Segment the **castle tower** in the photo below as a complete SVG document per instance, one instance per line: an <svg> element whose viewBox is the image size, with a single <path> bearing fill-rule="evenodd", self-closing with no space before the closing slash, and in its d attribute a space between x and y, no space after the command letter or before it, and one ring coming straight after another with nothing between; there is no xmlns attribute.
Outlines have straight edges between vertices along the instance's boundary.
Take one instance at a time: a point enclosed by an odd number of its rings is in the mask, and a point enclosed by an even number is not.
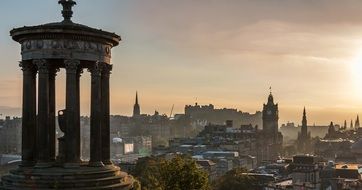
<svg viewBox="0 0 362 190"><path fill-rule="evenodd" d="M136 117L141 115L140 112L140 107L138 101L138 92L136 92L135 105L134 103L133 113L133 117Z"/></svg>

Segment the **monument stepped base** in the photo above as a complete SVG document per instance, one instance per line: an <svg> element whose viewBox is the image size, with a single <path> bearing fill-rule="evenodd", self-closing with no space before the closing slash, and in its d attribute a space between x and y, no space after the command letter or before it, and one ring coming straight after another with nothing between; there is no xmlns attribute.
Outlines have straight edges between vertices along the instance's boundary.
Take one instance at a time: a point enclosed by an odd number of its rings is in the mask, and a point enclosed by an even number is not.
<svg viewBox="0 0 362 190"><path fill-rule="evenodd" d="M81 190L79 189L90 190L131 190L134 181L133 177L124 172L120 171L120 168L110 164L109 166L99 167L82 166L78 168L71 169L67 169L60 167L55 167L42 169L31 167L21 167L15 170L10 171L10 174L2 177L2 185L0 185L0 190L31 190L38 189L42 190L49 189Z"/></svg>

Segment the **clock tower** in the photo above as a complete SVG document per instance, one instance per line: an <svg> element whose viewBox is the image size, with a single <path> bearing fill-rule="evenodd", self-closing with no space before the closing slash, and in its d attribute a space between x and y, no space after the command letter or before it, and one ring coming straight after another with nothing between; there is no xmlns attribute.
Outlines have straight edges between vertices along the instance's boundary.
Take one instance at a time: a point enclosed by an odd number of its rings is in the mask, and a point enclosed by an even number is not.
<svg viewBox="0 0 362 190"><path fill-rule="evenodd" d="M273 136L273 140L277 140L276 138L278 134L278 118L279 120L278 111L278 104L274 104L273 96L271 92L270 91L270 95L269 95L267 104L264 104L263 107L262 117L263 121L263 132L264 132Z"/></svg>
<svg viewBox="0 0 362 190"><path fill-rule="evenodd" d="M282 153L283 139L283 135L278 130L278 118L279 120L278 104L274 104L274 99L272 93L270 92L267 103L263 105L262 117L263 121L263 126L262 130L258 134L258 144L257 142L258 149L257 156L257 160L259 164L265 161L274 161L280 157Z"/></svg>

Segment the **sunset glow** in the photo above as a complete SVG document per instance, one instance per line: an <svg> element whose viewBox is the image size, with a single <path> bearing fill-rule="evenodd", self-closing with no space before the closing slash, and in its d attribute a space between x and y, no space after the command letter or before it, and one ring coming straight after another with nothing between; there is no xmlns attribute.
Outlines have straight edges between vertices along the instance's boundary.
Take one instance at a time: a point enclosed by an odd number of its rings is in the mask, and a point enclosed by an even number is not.
<svg viewBox="0 0 362 190"><path fill-rule="evenodd" d="M341 1L335 0L305 1L301 0L291 1L239 1L233 0L226 2L214 0L199 0L168 1L160 0L147 1L135 0L129 1L109 0L105 3L95 0L79 0L73 21L113 31L121 35L123 40L120 46L114 49L112 79L111 110L112 114L131 115L135 91L139 90L141 111L150 114L156 110L168 114L174 103L176 113L182 113L185 105L194 104L197 98L199 104L213 104L218 108L227 107L249 112L260 110L268 95L270 85L276 100L280 105L281 124L290 120L300 123L303 106L308 108L310 120L317 123L328 124L331 117L338 123L354 118L362 109L362 2L355 0ZM10 38L8 33L11 28L24 25L59 21L59 7L52 1L35 0L30 2L18 0L3 2L0 8L0 18L14 17L11 22L4 21L0 22L0 49L2 53L1 64L6 65L0 72L1 86L0 113L20 116L21 96L21 73L18 68L19 48ZM82 81L82 97L81 109L83 114L89 115L89 73L85 72ZM64 107L64 86L57 86L58 109ZM63 72L58 80L65 80ZM92 14L96 9L99 14ZM17 6L21 2L23 6Z"/></svg>

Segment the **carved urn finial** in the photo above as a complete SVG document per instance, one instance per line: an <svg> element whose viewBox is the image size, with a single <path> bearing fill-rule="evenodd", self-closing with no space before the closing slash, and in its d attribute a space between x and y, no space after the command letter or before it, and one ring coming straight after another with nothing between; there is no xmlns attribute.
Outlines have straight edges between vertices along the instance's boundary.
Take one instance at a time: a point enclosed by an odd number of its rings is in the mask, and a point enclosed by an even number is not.
<svg viewBox="0 0 362 190"><path fill-rule="evenodd" d="M72 22L71 19L71 18L73 14L72 8L75 4L76 6L76 2L72 0L60 0L57 2L63 6L62 14L64 18L63 22Z"/></svg>

